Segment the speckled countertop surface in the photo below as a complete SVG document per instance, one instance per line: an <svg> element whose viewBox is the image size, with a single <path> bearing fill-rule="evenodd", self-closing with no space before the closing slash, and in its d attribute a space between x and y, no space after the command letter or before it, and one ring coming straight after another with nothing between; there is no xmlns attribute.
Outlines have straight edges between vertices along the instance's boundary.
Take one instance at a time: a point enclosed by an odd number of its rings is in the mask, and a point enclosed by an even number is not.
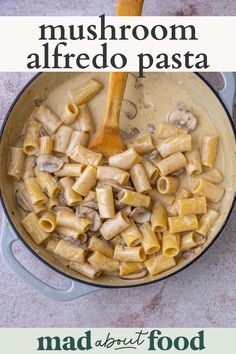
<svg viewBox="0 0 236 354"><path fill-rule="evenodd" d="M236 284L235 280L236 268L235 256L236 252L235 232L236 226L236 210L235 208L221 236L204 256L191 267L176 275L160 283L139 288L128 289L102 290L70 302L60 303L47 299L30 288L9 271L0 258L1 279L0 284L0 327L127 327L223 327L236 327ZM56 0L0 0L0 15L99 15L103 13L110 15L114 14L115 1L107 0ZM235 0L216 1L210 2L206 0L193 1L189 0L168 0L164 1L146 0L143 13L145 15L236 15L236 4ZM0 73L0 119L2 120L15 96L33 75L28 73ZM26 267L33 270L41 278L53 285L61 287L68 287L69 281L46 267L29 252L21 243L17 242L14 246L14 252ZM220 84L217 74L207 74L208 79L218 88Z"/></svg>

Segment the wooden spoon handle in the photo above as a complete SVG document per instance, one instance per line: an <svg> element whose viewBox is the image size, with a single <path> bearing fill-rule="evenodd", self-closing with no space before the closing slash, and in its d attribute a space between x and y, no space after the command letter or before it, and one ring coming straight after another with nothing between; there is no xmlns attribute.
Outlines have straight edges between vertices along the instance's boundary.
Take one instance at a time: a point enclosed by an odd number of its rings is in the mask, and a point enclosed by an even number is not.
<svg viewBox="0 0 236 354"><path fill-rule="evenodd" d="M144 0L117 0L116 5L116 16L140 16L141 14Z"/></svg>
<svg viewBox="0 0 236 354"><path fill-rule="evenodd" d="M128 73L122 72L111 72L109 75L108 91L107 100L104 118L103 123L104 126L109 126L113 128L119 128L119 120L120 110L123 98L124 91L127 79ZM117 0L116 5L116 16L137 16L141 15L144 0Z"/></svg>
<svg viewBox="0 0 236 354"><path fill-rule="evenodd" d="M119 118L121 106L123 98L124 91L128 74L127 72L111 72L109 75L108 89L106 105L105 113L103 123L104 125L109 126L113 128L119 128Z"/></svg>

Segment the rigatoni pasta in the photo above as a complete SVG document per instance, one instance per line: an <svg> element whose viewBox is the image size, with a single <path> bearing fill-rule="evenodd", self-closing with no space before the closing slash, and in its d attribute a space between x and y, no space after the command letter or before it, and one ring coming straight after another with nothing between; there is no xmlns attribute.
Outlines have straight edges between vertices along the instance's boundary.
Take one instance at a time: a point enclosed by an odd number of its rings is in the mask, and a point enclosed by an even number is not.
<svg viewBox="0 0 236 354"><path fill-rule="evenodd" d="M202 249L208 237L212 236L213 225L218 227L217 219L220 214L220 205L213 207L211 203L218 203L224 196L223 175L217 168L222 159L217 159L218 138L216 132L211 135L210 131L198 141L197 136L191 132L196 126L197 121L192 113L180 108L168 116L168 123L155 123L142 118L151 133L144 135L142 126L139 130L131 122L120 130L126 150L107 159L102 154L87 147L95 131L95 124L91 113L96 113L95 107L86 104L103 86L93 78L70 91L70 99L64 97L62 107L55 107L55 112L59 113L59 117L46 104L42 104L31 116L23 130L21 139L10 147L11 157L7 173L14 179L17 208L22 210L22 225L34 242L50 252L50 257L62 262L63 267L69 267L74 277L79 273L82 279L88 278L93 280L104 274L104 279L109 279L109 274L122 278L122 283L136 281L140 278L152 279L184 262ZM125 119L126 111L121 120Z"/></svg>
<svg viewBox="0 0 236 354"><path fill-rule="evenodd" d="M24 163L25 157L23 149L20 147L10 147L10 156L9 160L10 162L8 168L8 176L12 177L13 178L17 181L20 181L21 178L23 173Z"/></svg>
<svg viewBox="0 0 236 354"><path fill-rule="evenodd" d="M47 105L44 104L39 107L35 114L35 118L41 123L47 132L51 135L55 133L55 132L59 127L62 123L58 117Z"/></svg>

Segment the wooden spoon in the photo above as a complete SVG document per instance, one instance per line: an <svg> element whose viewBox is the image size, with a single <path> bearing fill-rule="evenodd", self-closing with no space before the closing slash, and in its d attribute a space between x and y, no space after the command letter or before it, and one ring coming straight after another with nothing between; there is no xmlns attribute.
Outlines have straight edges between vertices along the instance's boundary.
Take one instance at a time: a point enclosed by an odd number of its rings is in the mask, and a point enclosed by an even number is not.
<svg viewBox="0 0 236 354"><path fill-rule="evenodd" d="M109 77L107 99L106 105L105 112L102 124L97 133L94 139L88 147L102 153L105 158L108 158L113 155L121 152L125 150L125 147L122 142L120 137L119 126L119 119L121 106L126 83L127 79L128 73L124 72L110 72ZM137 16L141 15L143 3L144 0L117 0L116 11L116 16Z"/></svg>

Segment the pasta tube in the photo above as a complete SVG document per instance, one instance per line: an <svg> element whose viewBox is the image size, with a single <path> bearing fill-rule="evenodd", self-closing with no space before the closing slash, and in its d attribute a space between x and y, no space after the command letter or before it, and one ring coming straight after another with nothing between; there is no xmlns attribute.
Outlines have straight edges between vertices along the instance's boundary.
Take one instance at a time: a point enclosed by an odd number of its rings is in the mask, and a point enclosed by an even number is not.
<svg viewBox="0 0 236 354"><path fill-rule="evenodd" d="M199 221L199 226L197 230L196 231L200 234L204 236L208 236L207 235L212 226L216 220L218 218L219 214L218 212L212 209L208 209L208 212L201 217Z"/></svg>
<svg viewBox="0 0 236 354"><path fill-rule="evenodd" d="M70 93L73 99L78 106L88 101L102 89L102 84L93 79L91 79L86 82L85 82L80 86L70 91Z"/></svg>
<svg viewBox="0 0 236 354"><path fill-rule="evenodd" d="M140 226L140 230L143 236L142 245L146 254L148 254L148 255L156 252L160 250L160 245L159 240L156 234L153 232L149 223L147 223Z"/></svg>
<svg viewBox="0 0 236 354"><path fill-rule="evenodd" d="M19 204L18 199L18 197L23 201L24 205L27 208L22 208L27 211L32 210L36 215L47 208L47 201L42 201L35 204L33 204L31 197L27 190L24 182L19 182L17 185L16 193L15 194L17 204Z"/></svg>
<svg viewBox="0 0 236 354"><path fill-rule="evenodd" d="M84 275L93 280L97 279L102 273L101 270L99 270L91 266L88 262L80 263L70 262L69 267L74 270Z"/></svg>
<svg viewBox="0 0 236 354"><path fill-rule="evenodd" d="M140 263L136 262L122 262L120 265L119 272L119 276L122 277L135 273L137 273L143 270L144 269L144 265Z"/></svg>
<svg viewBox="0 0 236 354"><path fill-rule="evenodd" d="M58 196L54 196L54 197L49 198L47 205L47 208L50 209L54 206L58 205L59 203Z"/></svg>
<svg viewBox="0 0 236 354"><path fill-rule="evenodd" d="M59 127L62 123L55 113L46 105L40 105L40 106L36 112L35 114L35 118L41 123L47 132L51 135L55 133L55 132Z"/></svg>
<svg viewBox="0 0 236 354"><path fill-rule="evenodd" d="M178 135L186 135L188 131L187 129L183 128L179 128L172 124L166 123L162 123L158 124L156 132L156 137L160 139L165 139Z"/></svg>
<svg viewBox="0 0 236 354"><path fill-rule="evenodd" d="M158 180L157 185L158 191L162 194L171 194L176 193L177 189L178 190L180 182L179 179L174 177L169 176L167 177L160 177Z"/></svg>
<svg viewBox="0 0 236 354"><path fill-rule="evenodd" d="M47 212L43 214L44 215L40 217L39 221L39 225L43 231L49 233L53 232L56 226L56 217L54 213L50 212Z"/></svg>
<svg viewBox="0 0 236 354"><path fill-rule="evenodd" d="M199 178L200 178L212 183L220 183L223 179L223 177L221 173L215 168L211 169L209 169L209 170L197 176L196 179Z"/></svg>
<svg viewBox="0 0 236 354"><path fill-rule="evenodd" d="M97 180L97 172L95 167L91 166L87 166L75 183L73 184L72 189L77 193L83 196L86 196L95 185Z"/></svg>
<svg viewBox="0 0 236 354"><path fill-rule="evenodd" d="M114 253L114 259L119 260L117 261L136 262L141 262L145 261L146 257L143 247L123 247L120 245L116 245Z"/></svg>
<svg viewBox="0 0 236 354"><path fill-rule="evenodd" d="M38 183L41 188L41 189L45 191L49 197L54 198L60 191L60 189L54 178L52 177L50 173L44 172L42 172L37 169L35 169L36 178Z"/></svg>
<svg viewBox="0 0 236 354"><path fill-rule="evenodd" d="M85 249L81 248L63 240L60 240L57 245L54 251L53 252L57 255L65 259L70 261L82 263L85 261L85 257L86 253Z"/></svg>
<svg viewBox="0 0 236 354"><path fill-rule="evenodd" d="M95 250L88 258L88 261L93 267L108 273L113 273L118 271L119 269L119 262L116 260L108 257L99 252L100 251Z"/></svg>
<svg viewBox="0 0 236 354"><path fill-rule="evenodd" d="M184 153L187 160L187 164L186 169L188 175L196 174L200 174L202 172L202 168L201 161L200 152L196 150L192 150L192 151Z"/></svg>
<svg viewBox="0 0 236 354"><path fill-rule="evenodd" d="M139 155L139 153L141 154L149 152L155 149L155 147L153 144L151 136L145 135L146 136L138 137L136 138L131 141L128 141L127 144L128 149L133 148Z"/></svg>
<svg viewBox="0 0 236 354"><path fill-rule="evenodd" d="M126 171L130 169L133 165L138 163L141 162L141 158L133 148L131 148L121 153L109 157L109 165L120 168L121 169Z"/></svg>
<svg viewBox="0 0 236 354"><path fill-rule="evenodd" d="M86 218L80 218L75 215L72 211L62 210L61 210L57 212L56 217L56 222L58 226L61 226L77 231L79 235L85 232L89 229L91 222L92 221Z"/></svg>
<svg viewBox="0 0 236 354"><path fill-rule="evenodd" d="M171 137L165 140L158 146L158 150L162 157L164 158L168 156L178 152L182 152L191 151L192 147L192 139L191 135L187 134L188 135L177 135L173 137Z"/></svg>
<svg viewBox="0 0 236 354"><path fill-rule="evenodd" d="M98 166L100 163L102 159L102 154L96 152L88 149L84 147L81 145L77 145L73 151L74 152L70 155L71 159L77 162L85 165L89 165Z"/></svg>
<svg viewBox="0 0 236 354"><path fill-rule="evenodd" d="M179 216L183 216L191 214L203 214L207 212L207 207L206 198L204 197L196 197L194 198L189 198L179 199L178 202L178 210Z"/></svg>
<svg viewBox="0 0 236 354"><path fill-rule="evenodd" d="M98 166L97 171L97 176L98 180L102 180L107 179L113 180L117 182L122 185L125 184L127 184L128 181L130 176L128 172L122 170L116 167L106 166Z"/></svg>
<svg viewBox="0 0 236 354"><path fill-rule="evenodd" d="M168 221L171 234L172 233L177 233L181 232L188 231L196 230L198 227L198 221L196 215L189 215L187 216L178 216L168 217Z"/></svg>
<svg viewBox="0 0 236 354"><path fill-rule="evenodd" d="M104 222L101 227L100 230L101 233L103 237L107 240L109 240L113 238L117 235L119 234L127 228L129 227L129 221L125 214L121 212L118 212L115 217Z"/></svg>
<svg viewBox="0 0 236 354"><path fill-rule="evenodd" d="M58 177L67 177L65 176L72 177L79 177L86 167L85 165L79 164L73 164L67 163L69 164L64 164L62 168L54 173Z"/></svg>
<svg viewBox="0 0 236 354"><path fill-rule="evenodd" d="M217 150L217 136L203 136L201 142L201 155L202 165L208 167L213 168L215 161L216 154Z"/></svg>
<svg viewBox="0 0 236 354"><path fill-rule="evenodd" d="M135 223L132 220L130 226L121 233L121 235L123 239L128 247L134 247L141 243L142 239L142 235L139 230Z"/></svg>
<svg viewBox="0 0 236 354"><path fill-rule="evenodd" d="M93 121L89 110L87 105L85 104L83 104L79 106L78 116L77 119L74 124L75 129L81 132L87 133L89 135L93 134L95 130Z"/></svg>
<svg viewBox="0 0 236 354"><path fill-rule="evenodd" d="M74 240L78 239L79 233L79 232L73 229L71 229L67 227L61 226L57 226L55 230L55 232L62 236L62 237L66 237L76 239Z"/></svg>
<svg viewBox="0 0 236 354"><path fill-rule="evenodd" d="M24 139L23 146L23 150L26 155L36 155L37 151L38 153L39 145L39 137L41 125L40 123L34 120L30 120L28 123L25 134Z"/></svg>
<svg viewBox="0 0 236 354"><path fill-rule="evenodd" d="M75 120L78 114L78 108L76 104L74 102L70 101L68 101L63 110L60 118L63 123L66 124L72 124Z"/></svg>
<svg viewBox="0 0 236 354"><path fill-rule="evenodd" d="M159 168L161 175L161 176L165 176L174 172L186 166L187 164L186 158L185 157L183 153L179 152L177 152L158 162L157 163L157 167Z"/></svg>
<svg viewBox="0 0 236 354"><path fill-rule="evenodd" d="M135 192L131 191L127 189L124 189L119 193L118 198L121 203L135 207L142 207L142 206L147 208L149 206L150 202L150 196L145 195Z"/></svg>
<svg viewBox="0 0 236 354"><path fill-rule="evenodd" d="M176 198L173 204L168 207L168 212L172 214L173 215L177 216L178 214L178 201L183 198L188 198L192 196L191 192L188 189L184 188L180 188L176 196Z"/></svg>
<svg viewBox="0 0 236 354"><path fill-rule="evenodd" d="M21 147L10 147L10 161L8 169L8 176L12 177L15 181L19 181L21 179L23 172L24 163L25 157L23 150Z"/></svg>
<svg viewBox="0 0 236 354"><path fill-rule="evenodd" d="M221 186L213 184L203 179L197 179L197 180L193 182L192 189L192 193L197 195L200 196L205 196L207 200L211 201L209 202L217 203L222 199L224 192L224 188Z"/></svg>
<svg viewBox="0 0 236 354"><path fill-rule="evenodd" d="M27 155L24 161L24 165L23 169L22 178L23 180L30 177L35 177L35 170L34 170L36 162L35 157L36 156L33 156Z"/></svg>
<svg viewBox="0 0 236 354"><path fill-rule="evenodd" d="M39 138L39 148L38 155L48 154L50 155L52 154L53 142L52 138L49 136L43 136Z"/></svg>
<svg viewBox="0 0 236 354"><path fill-rule="evenodd" d="M103 254L104 255L108 257L113 258L114 252L114 251L107 243L100 239L94 236L92 236L89 243L88 247L90 251L94 251L96 250Z"/></svg>
<svg viewBox="0 0 236 354"><path fill-rule="evenodd" d="M167 230L167 211L165 207L161 204L160 203L156 203L153 207L152 211L151 220L151 227L152 231L157 232L162 232Z"/></svg>
<svg viewBox="0 0 236 354"><path fill-rule="evenodd" d="M152 189L149 193L149 195L152 201L154 202L158 202L165 206L166 207L170 207L173 203L175 199L176 198L172 195L165 194L161 194L157 189Z"/></svg>
<svg viewBox="0 0 236 354"><path fill-rule="evenodd" d="M132 166L130 170L130 174L132 182L135 188L138 193L145 193L149 192L152 188L149 181L148 177L144 168L142 164L140 163Z"/></svg>
<svg viewBox="0 0 236 354"><path fill-rule="evenodd" d="M66 153L67 148L71 138L72 132L73 134L73 129L67 126L61 125L57 131L54 138L53 150L57 152L64 153Z"/></svg>
<svg viewBox="0 0 236 354"><path fill-rule="evenodd" d="M180 248L181 251L185 251L193 248L197 246L197 243L195 235L196 235L195 232L189 232L181 237Z"/></svg>
<svg viewBox="0 0 236 354"><path fill-rule="evenodd" d="M48 241L48 238L45 242L46 244L46 248L49 252L53 252L55 249L59 241L59 240L52 238L50 239Z"/></svg>
<svg viewBox="0 0 236 354"><path fill-rule="evenodd" d="M73 131L73 132L70 139L66 152L67 155L70 156L73 154L75 148L79 145L86 147L89 139L89 135L86 133L78 131Z"/></svg>
<svg viewBox="0 0 236 354"><path fill-rule="evenodd" d="M177 256L180 250L180 235L178 234L171 233L167 231L165 231L162 236L162 245L163 255L165 255L167 257L173 257Z"/></svg>
<svg viewBox="0 0 236 354"><path fill-rule="evenodd" d="M81 203L82 199L81 195L75 192L72 188L73 184L74 186L74 181L72 177L65 177L60 179L59 183L62 188L64 192L64 196L66 200L66 202L68 206L72 206L77 205L80 201Z"/></svg>
<svg viewBox="0 0 236 354"><path fill-rule="evenodd" d="M175 259L172 257L166 257L165 255L161 254L162 255L157 255L157 256L147 260L145 263L146 266L151 276L154 276L167 270L174 267L176 264Z"/></svg>
<svg viewBox="0 0 236 354"><path fill-rule="evenodd" d="M35 213L31 212L33 213L28 214L21 222L23 226L27 232L36 244L38 245L45 241L50 235L50 234L42 230L40 226L39 225L39 220Z"/></svg>
<svg viewBox="0 0 236 354"><path fill-rule="evenodd" d="M96 193L97 201L99 212L100 217L106 219L112 218L115 216L114 197L113 199L112 187L108 186L110 187L98 188L96 188Z"/></svg>
<svg viewBox="0 0 236 354"><path fill-rule="evenodd" d="M149 180L150 180L150 183L154 183L156 180L159 173L159 171L157 167L152 163L148 160L143 158L142 160L142 164L145 170Z"/></svg>
<svg viewBox="0 0 236 354"><path fill-rule="evenodd" d="M38 183L37 182L36 178L28 178L24 180L24 184L28 195L33 205L39 206L46 205L48 199L45 193L42 192Z"/></svg>

